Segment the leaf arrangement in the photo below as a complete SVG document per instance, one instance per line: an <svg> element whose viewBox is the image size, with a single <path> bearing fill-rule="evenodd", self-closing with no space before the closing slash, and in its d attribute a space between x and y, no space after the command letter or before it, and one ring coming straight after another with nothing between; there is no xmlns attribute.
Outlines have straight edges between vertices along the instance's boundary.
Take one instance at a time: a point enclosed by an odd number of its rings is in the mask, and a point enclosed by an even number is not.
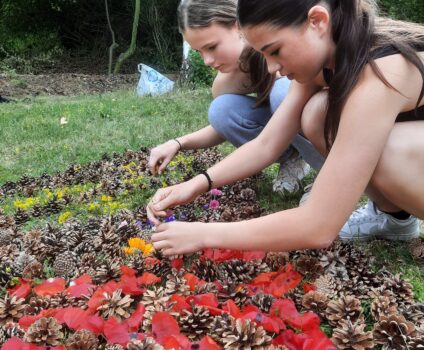
<svg viewBox="0 0 424 350"><path fill-rule="evenodd" d="M219 160L218 152L186 152L171 163L168 172L160 178L154 178L146 171L148 153L143 149L138 152L128 151L121 155L104 156L101 160L83 165L73 165L63 172L36 178L23 177L17 182L4 184L0 190L3 211L0 215L0 338L1 350L32 349L107 350L180 349L372 349L377 345L385 349L418 349L424 346L424 305L415 301L411 284L387 271L374 271L371 256L352 245L336 242L329 249L318 251L297 251L290 254L217 250L206 250L193 255L169 259L154 251L149 243L151 227L146 217L143 203L160 187L182 181ZM256 200L255 184L258 179L253 178L204 194L195 203L178 208L165 220L210 221L227 221L253 218L263 214ZM129 201L139 195L140 202Z"/></svg>

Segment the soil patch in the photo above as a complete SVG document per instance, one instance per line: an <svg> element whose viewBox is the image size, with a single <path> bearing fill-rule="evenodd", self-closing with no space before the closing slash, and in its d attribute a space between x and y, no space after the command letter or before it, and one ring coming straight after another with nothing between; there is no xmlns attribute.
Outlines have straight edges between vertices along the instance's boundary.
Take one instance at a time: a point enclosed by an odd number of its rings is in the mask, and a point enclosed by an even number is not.
<svg viewBox="0 0 424 350"><path fill-rule="evenodd" d="M72 96L90 94L98 94L120 90L128 90L135 89L139 78L139 74L101 75L95 75L72 73L56 73L54 74L28 75L8 75L0 74L0 95L11 100L42 95L49 95Z"/></svg>

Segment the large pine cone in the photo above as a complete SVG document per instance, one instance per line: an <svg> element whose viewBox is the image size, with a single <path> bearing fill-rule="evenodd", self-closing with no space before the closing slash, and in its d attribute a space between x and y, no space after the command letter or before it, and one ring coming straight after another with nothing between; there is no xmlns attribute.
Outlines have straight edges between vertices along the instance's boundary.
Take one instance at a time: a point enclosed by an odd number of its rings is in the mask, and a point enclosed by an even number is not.
<svg viewBox="0 0 424 350"><path fill-rule="evenodd" d="M90 331L86 330L80 330L69 336L65 344L67 350L97 350L98 344L98 340L96 336Z"/></svg>
<svg viewBox="0 0 424 350"><path fill-rule="evenodd" d="M104 319L107 319L112 316L116 317L118 320L125 319L130 317L129 309L131 304L133 300L129 295L121 296L123 290L119 289L110 294L106 293L101 305L97 309L97 311L100 311Z"/></svg>
<svg viewBox="0 0 424 350"><path fill-rule="evenodd" d="M382 317L380 321L375 325L373 333L374 335L374 340L376 344L380 344L387 349L406 349L409 339L409 337L415 333L415 327L413 323L406 320L404 316L396 315L391 315L386 317Z"/></svg>
<svg viewBox="0 0 424 350"><path fill-rule="evenodd" d="M53 265L53 269L55 273L56 276L62 277L64 278L73 277L75 273L77 266L77 259L76 254L70 251L65 251L65 252L58 255L54 261Z"/></svg>
<svg viewBox="0 0 424 350"><path fill-rule="evenodd" d="M339 323L339 327L333 330L332 342L341 350L346 349L353 349L358 350L373 349L374 347L373 336L372 332L365 332L364 329L367 325L363 323L361 324L354 324L347 320L341 320Z"/></svg>
<svg viewBox="0 0 424 350"><path fill-rule="evenodd" d="M183 311L179 318L179 323L181 330L189 339L194 340L198 340L204 336L209 332L211 324L213 320L213 316L211 316L209 311L207 308L195 305L193 305L191 311L187 310L183 310Z"/></svg>
<svg viewBox="0 0 424 350"><path fill-rule="evenodd" d="M398 312L398 307L396 301L396 300L393 296L389 295L381 295L374 299L374 300L371 305L371 314L372 314L375 321L379 321L383 316L386 317L393 314L397 314Z"/></svg>
<svg viewBox="0 0 424 350"><path fill-rule="evenodd" d="M32 324L28 329L24 337L24 341L38 345L48 345L55 346L59 344L64 335L62 331L62 327L54 318L50 317L43 317Z"/></svg>
<svg viewBox="0 0 424 350"><path fill-rule="evenodd" d="M302 297L302 305L306 310L315 312L316 313L320 315L324 315L326 309L329 302L328 296L326 294L315 291L311 291L307 293Z"/></svg>
<svg viewBox="0 0 424 350"><path fill-rule="evenodd" d="M142 341L138 340L133 340L127 345L127 349L130 350L164 350L164 347L156 342L153 338L147 337Z"/></svg>
<svg viewBox="0 0 424 350"><path fill-rule="evenodd" d="M25 299L22 298L18 300L16 296L11 296L7 292L4 297L4 298L0 299L0 323L3 324L9 322L18 321L23 315L25 307L24 303Z"/></svg>
<svg viewBox="0 0 424 350"><path fill-rule="evenodd" d="M308 255L303 255L298 258L295 265L297 271L303 275L306 276L310 276L311 278L315 278L315 277L320 275L323 271L323 267L320 263L319 259L315 257L307 256Z"/></svg>
<svg viewBox="0 0 424 350"><path fill-rule="evenodd" d="M357 322L359 319L362 323L363 319L362 310L360 300L351 296L345 296L336 301L329 301L326 311L326 315L327 319L332 326L336 327L341 320L349 320L353 323Z"/></svg>

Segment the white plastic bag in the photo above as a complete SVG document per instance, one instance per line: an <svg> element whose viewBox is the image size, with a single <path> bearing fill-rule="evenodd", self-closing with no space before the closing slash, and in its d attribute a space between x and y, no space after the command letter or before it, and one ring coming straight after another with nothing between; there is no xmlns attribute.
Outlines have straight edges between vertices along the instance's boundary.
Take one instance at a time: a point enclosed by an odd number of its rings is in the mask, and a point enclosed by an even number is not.
<svg viewBox="0 0 424 350"><path fill-rule="evenodd" d="M152 96L163 94L172 90L174 82L169 79L158 72L152 68L144 64L138 64L138 70L140 73L140 78L137 87L137 96L153 95Z"/></svg>

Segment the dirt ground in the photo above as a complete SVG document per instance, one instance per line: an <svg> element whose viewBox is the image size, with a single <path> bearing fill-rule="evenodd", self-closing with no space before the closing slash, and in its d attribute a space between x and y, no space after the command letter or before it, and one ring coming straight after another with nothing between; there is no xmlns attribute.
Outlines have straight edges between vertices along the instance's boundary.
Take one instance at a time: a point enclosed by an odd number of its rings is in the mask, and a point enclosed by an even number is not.
<svg viewBox="0 0 424 350"><path fill-rule="evenodd" d="M90 94L97 94L119 90L128 89L135 89L139 78L139 74L103 75L99 75L71 73L56 73L54 74L28 75L10 75L0 74L0 96L12 100L43 95L49 95L72 96Z"/></svg>

